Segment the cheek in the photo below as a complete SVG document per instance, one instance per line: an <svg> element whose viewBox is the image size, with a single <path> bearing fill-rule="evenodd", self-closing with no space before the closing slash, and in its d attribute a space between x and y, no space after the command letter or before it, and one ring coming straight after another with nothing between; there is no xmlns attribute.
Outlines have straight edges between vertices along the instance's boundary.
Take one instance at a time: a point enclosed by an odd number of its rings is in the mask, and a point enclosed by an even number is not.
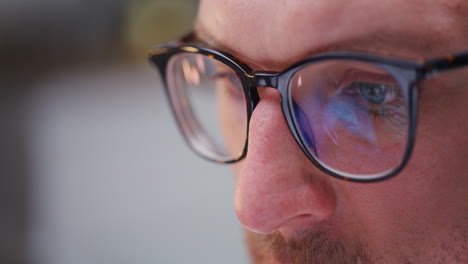
<svg viewBox="0 0 468 264"><path fill-rule="evenodd" d="M468 228L467 218L468 206L467 199L468 179L466 175L468 171L468 105L465 101L468 97L468 90L463 80L457 80L455 75L450 75L443 79L434 80L430 85L426 84L420 98L419 121L415 147L410 161L401 173L388 181L372 184L347 184L339 183L340 205L338 214L346 215L353 214L346 219L355 219L361 224L362 232L368 234L375 239L375 243L380 244L383 237L389 241L399 240L402 244L413 243L440 243L436 240L448 235L452 226L460 226ZM442 81L451 85L442 86Z"/></svg>
<svg viewBox="0 0 468 264"><path fill-rule="evenodd" d="M467 197L468 179L465 175L468 171L468 163L465 159L468 155L468 105L466 101L468 97L468 87L466 78L468 70L447 73L423 83L421 89L419 119L415 148L408 167L404 172L405 176L409 178L416 184L414 192L422 197L426 206L440 214L460 214L460 212L467 212L468 206L466 202Z"/></svg>
<svg viewBox="0 0 468 264"><path fill-rule="evenodd" d="M421 90L418 129L413 163L418 165L427 172L434 171L438 171L443 174L445 179L449 179L468 171L468 163L465 162L468 151L468 105L466 101L468 98L468 80L465 76L468 74L468 70L459 70L444 74L433 79L422 83Z"/></svg>

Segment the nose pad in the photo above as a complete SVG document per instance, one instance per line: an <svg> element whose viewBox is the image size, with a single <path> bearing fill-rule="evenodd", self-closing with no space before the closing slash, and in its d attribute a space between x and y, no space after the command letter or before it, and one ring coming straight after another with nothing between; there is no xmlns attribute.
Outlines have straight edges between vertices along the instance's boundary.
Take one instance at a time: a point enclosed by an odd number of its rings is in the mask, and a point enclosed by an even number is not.
<svg viewBox="0 0 468 264"><path fill-rule="evenodd" d="M319 156L318 155L316 147L314 134L311 127L307 117L299 105L293 100L292 102L293 106L293 112L296 122L297 125L300 131L302 138L305 142L308 148L312 150L317 158Z"/></svg>

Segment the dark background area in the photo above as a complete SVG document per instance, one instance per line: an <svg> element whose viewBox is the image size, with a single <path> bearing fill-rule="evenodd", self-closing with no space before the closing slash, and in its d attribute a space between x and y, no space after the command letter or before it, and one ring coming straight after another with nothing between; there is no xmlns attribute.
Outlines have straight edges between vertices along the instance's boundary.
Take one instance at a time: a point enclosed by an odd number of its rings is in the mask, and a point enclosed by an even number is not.
<svg viewBox="0 0 468 264"><path fill-rule="evenodd" d="M147 241L170 245L175 252L167 252L162 245L160 251L141 238L142 244L148 247L148 258L136 257L131 261L122 257L120 250L97 251L87 255L74 244L66 245L75 239L69 235L77 227L91 233L95 230L95 237L86 237L82 247L89 243L92 249L108 224L112 226L112 213L106 213L107 208L114 206L112 201L104 203L99 195L118 183L113 182L111 173L101 179L102 185L93 184L96 189L87 192L83 190L83 196L97 197L96 203L103 202L96 209L101 215L87 226L79 226L83 220L61 211L47 202L63 201L63 207L72 212L82 210L90 215L93 207L81 202L73 204L66 187L61 194L61 185L45 178L36 168L47 168L43 174L50 174L56 167L68 169L56 178L75 181L71 188L80 188L79 177L72 178L73 172L86 167L70 158L70 165L43 154L60 147L60 132L55 146L55 135L48 137L40 134L55 128L41 120L51 120L52 125L57 123L55 116L80 117L86 114L71 114L74 103L86 110L86 101L99 100L95 104L107 111L113 103L106 101L114 92L107 93L98 100L92 91L94 87L83 87L82 83L96 85L95 90L99 92L103 85L113 86L117 81L106 80L123 74L122 80L143 79L144 85L151 87L150 69L146 62L145 51L153 45L173 39L190 30L196 11L197 1L153 0L45 0L41 1L25 0L0 2L0 223L0 264L45 263L49 264L90 263L124 263L173 263L178 255L185 255L195 263L207 263L195 258L189 254L208 255L195 246L196 253L179 253L175 245L185 245L180 242L188 238L167 242L169 238L147 235L153 239ZM123 243L122 247L133 252L139 252L130 244L141 239L131 229L142 221L139 213L152 210L155 221L162 219L154 228L172 230L164 225L179 217L181 210L192 210L193 205L188 202L182 205L161 202L160 207L154 206L158 191L170 188L169 183L162 181L142 204L141 209L132 211L131 206L122 205L115 210L130 210L121 214L122 218L132 216L139 221L127 226L122 219L109 233L122 229L128 234L118 235L104 244ZM223 204L214 213L216 221L229 222L236 227L228 234L216 231L224 242L214 242L236 256L231 263L239 263L239 258L245 261L241 247L239 229L232 212L223 221L220 215L230 213L232 208ZM169 169L160 164L169 163L163 158L159 158L160 163L149 162L133 164L138 168L146 166L151 167L141 174L162 179ZM123 182L113 189L121 188L129 192L116 199L116 203L132 203L125 197L138 197L142 186L151 184L142 180L141 184L129 190ZM163 112L157 122L164 119L167 125L154 127L155 134L167 128L167 134L177 134L167 112ZM103 157L99 164L109 164L117 170L124 170L129 166L117 164L116 158ZM114 118L120 122L133 122L138 116L108 114L110 119ZM214 199L201 190L184 199L192 202L199 194L206 202ZM167 150L160 150L162 143L153 142L155 152L174 160L173 156L163 154ZM181 148L187 157L191 156L178 138L168 142ZM94 129L87 121L76 126L76 120L66 121L79 128ZM70 129L69 138L80 138L84 132ZM98 122L106 132L114 130L114 124ZM117 133L116 139L108 144L118 146L124 137ZM222 199L231 200L229 192L218 188L209 190L228 194ZM62 81L54 89L48 89L46 83L53 83L57 79ZM91 178L106 174L88 169ZM137 98L144 98L144 93L136 89ZM236 248L229 243L229 236L234 237ZM229 179L226 175L226 184L223 188L230 190ZM193 208L194 217L199 216L200 209ZM51 234L60 233L60 239L53 238ZM210 252L214 247L207 244L205 249ZM62 243L65 250L53 247ZM106 116L106 113L91 113L97 116ZM169 236L178 236L176 228ZM132 88L132 81L128 81L127 90ZM97 85L89 78L99 78ZM36 115L37 109L48 111ZM132 141L130 145L134 146L142 143ZM166 209L166 218L159 214ZM62 105L55 112L55 104ZM209 221L206 228L214 226ZM53 138L44 142L41 138ZM222 250L217 250L219 254L225 255ZM64 255L55 258L55 253ZM71 153L79 157L72 148ZM83 157L91 156L84 152ZM186 171L194 170L187 166ZM130 155L122 159L131 159Z"/></svg>

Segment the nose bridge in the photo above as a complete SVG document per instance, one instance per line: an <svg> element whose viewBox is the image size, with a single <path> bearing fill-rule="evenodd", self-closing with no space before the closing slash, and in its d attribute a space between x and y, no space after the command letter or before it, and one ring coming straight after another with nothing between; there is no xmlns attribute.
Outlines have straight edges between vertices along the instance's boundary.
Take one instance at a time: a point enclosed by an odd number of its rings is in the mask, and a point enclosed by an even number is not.
<svg viewBox="0 0 468 264"><path fill-rule="evenodd" d="M258 105L250 121L248 148L248 153L243 164L239 168L236 179L235 198L235 208L238 218L245 227L257 233L268 234L275 231L300 229L302 224L313 225L326 220L331 216L335 209L335 194L329 185L328 178L319 175L295 143L289 128L283 117L281 109L278 105L280 94L270 89L265 89L262 100ZM272 82L277 80L277 76L266 74L267 78L258 77L257 81Z"/></svg>
<svg viewBox="0 0 468 264"><path fill-rule="evenodd" d="M260 71L262 72L256 72L255 71L253 80L256 87L269 87L277 89L278 87L278 80L279 76L278 72L264 71Z"/></svg>

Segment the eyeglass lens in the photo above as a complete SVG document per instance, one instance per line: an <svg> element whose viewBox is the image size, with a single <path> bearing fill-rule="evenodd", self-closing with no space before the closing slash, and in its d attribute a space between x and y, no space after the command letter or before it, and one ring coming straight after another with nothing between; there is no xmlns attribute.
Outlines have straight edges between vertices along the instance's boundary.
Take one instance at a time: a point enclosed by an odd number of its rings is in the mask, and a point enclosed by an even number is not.
<svg viewBox="0 0 468 264"><path fill-rule="evenodd" d="M350 176L374 176L393 170L401 164L406 149L409 131L409 113L406 95L400 84L388 71L373 64L351 60L327 60L308 64L294 73L288 84L289 110L303 146L315 160L328 169L337 173ZM178 53L169 60L166 77L173 106L184 133L193 148L207 158L219 161L228 161L236 158L242 154L247 136L247 111L245 95L240 79L236 72L223 63L204 55L189 53Z"/></svg>
<svg viewBox="0 0 468 264"><path fill-rule="evenodd" d="M409 130L408 121L408 107L405 93L396 79L387 71L372 64L348 60L333 60L309 64L295 73L289 84L290 105L293 118L303 142L309 153L322 165L335 172L352 176L372 176L393 170L401 164L406 148Z"/></svg>
<svg viewBox="0 0 468 264"><path fill-rule="evenodd" d="M201 54L185 53L180 53L175 55L169 60L167 70L167 80L171 100L180 124L187 139L194 149L203 156L210 159L223 162L236 159L242 154L247 136L247 114L246 101L241 82L235 71L217 60Z"/></svg>

